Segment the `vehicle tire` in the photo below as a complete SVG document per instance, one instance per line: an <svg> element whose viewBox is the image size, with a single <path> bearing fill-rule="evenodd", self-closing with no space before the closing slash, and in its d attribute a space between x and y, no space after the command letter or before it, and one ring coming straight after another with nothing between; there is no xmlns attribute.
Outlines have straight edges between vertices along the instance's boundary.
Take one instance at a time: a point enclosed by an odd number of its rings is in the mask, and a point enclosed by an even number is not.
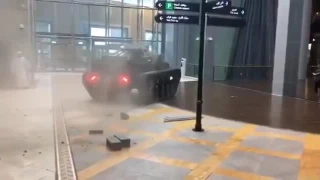
<svg viewBox="0 0 320 180"><path fill-rule="evenodd" d="M94 101L101 101L101 96L96 93L90 92L89 93L89 94Z"/></svg>

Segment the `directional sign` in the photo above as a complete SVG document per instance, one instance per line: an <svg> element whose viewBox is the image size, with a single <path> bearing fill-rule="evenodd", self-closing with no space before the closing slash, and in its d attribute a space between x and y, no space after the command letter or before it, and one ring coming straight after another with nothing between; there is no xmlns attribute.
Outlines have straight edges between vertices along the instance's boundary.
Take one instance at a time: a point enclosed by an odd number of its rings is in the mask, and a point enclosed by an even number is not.
<svg viewBox="0 0 320 180"><path fill-rule="evenodd" d="M162 1L158 1L155 6L158 10L170 10L183 11L196 12L200 12L200 4L198 3L193 3L179 2L175 1L175 2Z"/></svg>
<svg viewBox="0 0 320 180"><path fill-rule="evenodd" d="M220 9L224 9L231 6L231 1L229 0L219 0L217 1L207 2L205 6L206 12L210 13Z"/></svg>
<svg viewBox="0 0 320 180"><path fill-rule="evenodd" d="M244 8L236 7L231 7L229 8L217 9L217 10L210 12L213 14L220 14L227 15L238 16L243 17L245 14L245 10Z"/></svg>
<svg viewBox="0 0 320 180"><path fill-rule="evenodd" d="M210 26L216 26L233 27L239 27L237 28L244 27L246 25L246 21L242 19L238 19L224 18L212 17L208 17L207 21L207 25Z"/></svg>
<svg viewBox="0 0 320 180"><path fill-rule="evenodd" d="M193 15L175 15L161 14L157 14L155 17L155 21L158 23L173 23L190 24L199 24L199 16Z"/></svg>

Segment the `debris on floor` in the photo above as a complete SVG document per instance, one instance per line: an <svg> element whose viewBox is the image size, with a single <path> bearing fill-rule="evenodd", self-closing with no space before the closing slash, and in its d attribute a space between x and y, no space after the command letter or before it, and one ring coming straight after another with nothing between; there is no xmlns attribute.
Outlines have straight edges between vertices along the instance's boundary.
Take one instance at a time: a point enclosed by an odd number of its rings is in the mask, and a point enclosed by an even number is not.
<svg viewBox="0 0 320 180"><path fill-rule="evenodd" d="M120 115L121 120L128 120L129 119L129 115L127 113L123 112L121 112Z"/></svg>
<svg viewBox="0 0 320 180"><path fill-rule="evenodd" d="M113 151L118 151L122 149L123 148L130 148L131 144L131 139L126 136L125 134L115 134L115 135L107 137L106 144L109 149Z"/></svg>
<svg viewBox="0 0 320 180"><path fill-rule="evenodd" d="M194 120L197 118L194 116L180 116L170 117L166 116L164 119L164 122L170 122L181 121L185 121Z"/></svg>
<svg viewBox="0 0 320 180"><path fill-rule="evenodd" d="M106 143L107 147L112 151L118 151L122 149L122 144L120 140L113 136L109 136L108 138L107 136Z"/></svg>
<svg viewBox="0 0 320 180"><path fill-rule="evenodd" d="M92 135L103 134L104 133L103 130L89 130L89 134Z"/></svg>
<svg viewBox="0 0 320 180"><path fill-rule="evenodd" d="M122 134L118 134L114 135L114 136L121 141L122 145L122 147L127 148L129 148L131 143L130 138L129 139L126 135Z"/></svg>

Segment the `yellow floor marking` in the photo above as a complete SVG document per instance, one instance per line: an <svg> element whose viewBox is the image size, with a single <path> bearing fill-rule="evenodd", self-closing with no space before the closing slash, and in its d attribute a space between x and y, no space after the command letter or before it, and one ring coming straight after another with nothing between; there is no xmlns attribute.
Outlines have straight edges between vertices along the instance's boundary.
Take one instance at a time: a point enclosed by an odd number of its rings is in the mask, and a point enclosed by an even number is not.
<svg viewBox="0 0 320 180"><path fill-rule="evenodd" d="M125 149L116 153L114 153L112 157L106 159L94 164L91 166L83 170L78 173L78 179L81 180L86 180L91 178L98 174L115 165L129 158L141 153L143 151L167 139L173 134L177 133L176 132L181 130L190 126L188 123L186 123L181 125L177 125L166 132L162 134L155 134L153 138L138 145L128 149Z"/></svg>
<svg viewBox="0 0 320 180"><path fill-rule="evenodd" d="M98 174L115 165L120 163L120 162L124 161L130 157L134 156L134 154L149 148L162 141L166 139L163 137L158 137L160 138L155 138L151 140L147 141L129 149L126 149L114 154L112 157L105 159L83 170L78 173L78 179L81 180L86 180L91 178Z"/></svg>
<svg viewBox="0 0 320 180"><path fill-rule="evenodd" d="M305 149L313 150L317 150L320 151L320 135L310 134L308 134L305 138L304 140L305 144Z"/></svg>
<svg viewBox="0 0 320 180"><path fill-rule="evenodd" d="M299 180L319 180L320 178L320 135L318 135L308 134L305 138L305 147L304 151L300 160L300 165Z"/></svg>
<svg viewBox="0 0 320 180"><path fill-rule="evenodd" d="M208 141L204 140L196 139L189 138L177 136L171 136L171 138L170 139L182 142L190 143L195 144L210 146L215 147L218 143Z"/></svg>
<svg viewBox="0 0 320 180"><path fill-rule="evenodd" d="M281 157L281 158L294 159L300 159L301 157L301 155L296 154L284 153L286 152L273 151L261 149L249 147L243 147L241 146L236 149L240 151L245 151L245 152L261 154L265 155Z"/></svg>
<svg viewBox="0 0 320 180"><path fill-rule="evenodd" d="M245 180L270 180L274 179L270 177L261 176L254 174L243 172L227 169L219 168L218 168L214 171L214 173L218 173L217 174L226 176L231 177L237 178Z"/></svg>
<svg viewBox="0 0 320 180"><path fill-rule="evenodd" d="M205 180L210 174L216 170L216 169L221 163L224 160L234 151L238 148L242 141L247 135L252 133L253 132L254 132L256 126L252 125L247 125L237 131L225 144L220 144L216 146L216 152L211 156L190 172L186 179L200 179Z"/></svg>
<svg viewBox="0 0 320 180"><path fill-rule="evenodd" d="M275 133L267 132L255 132L251 135L256 136L260 136L274 138L278 138L288 140L303 142L304 141L304 137L295 136L287 135L283 135Z"/></svg>
<svg viewBox="0 0 320 180"><path fill-rule="evenodd" d="M147 112L147 113L142 115L136 116L131 119L127 121L129 123L133 121L135 121L143 119L147 119L149 118L163 113L172 111L172 109L170 109L167 107L163 107L156 109L151 112ZM108 127L103 127L103 130L106 131L110 130L111 129L115 130L118 132L128 132L129 130L128 128L124 127L123 127L119 124L113 123L115 124L112 124ZM88 132L86 132L79 135L73 136L69 136L69 137L71 144L74 140L83 139L87 139L89 136ZM115 120L114 122L116 122Z"/></svg>
<svg viewBox="0 0 320 180"><path fill-rule="evenodd" d="M206 131L207 129L212 130L216 130L228 132L233 132L237 131L237 129L225 127L217 126L206 126L204 127Z"/></svg>
<svg viewBox="0 0 320 180"><path fill-rule="evenodd" d="M136 156L133 157L136 158L137 158L151 161L168 165L190 169L194 169L198 164L195 163L182 160L178 160L165 157L158 156L154 156L149 154L140 154Z"/></svg>
<svg viewBox="0 0 320 180"><path fill-rule="evenodd" d="M146 113L146 114L138 116L133 116L135 117L129 118L131 119L127 121L130 122L132 122L142 120L147 120L156 121L160 121L151 117L153 117L164 113L168 113L174 111L174 109L167 107L163 107L161 108L155 109L154 111Z"/></svg>

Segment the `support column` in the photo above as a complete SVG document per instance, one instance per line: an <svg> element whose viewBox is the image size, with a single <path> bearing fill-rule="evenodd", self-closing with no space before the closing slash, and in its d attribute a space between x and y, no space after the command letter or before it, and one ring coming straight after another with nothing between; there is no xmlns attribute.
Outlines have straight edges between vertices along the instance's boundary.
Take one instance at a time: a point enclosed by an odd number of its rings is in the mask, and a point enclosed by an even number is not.
<svg viewBox="0 0 320 180"><path fill-rule="evenodd" d="M275 44L274 63L273 76L272 93L276 95L282 95L283 93L283 85L285 77L285 72L286 50L287 46L288 28L289 20L290 4L290 0L279 0L278 3L277 20L276 37Z"/></svg>
<svg viewBox="0 0 320 180"><path fill-rule="evenodd" d="M301 44L299 62L299 72L298 76L299 80L303 80L306 79L307 70L308 60L309 62L308 55L309 51L308 48L310 33L310 27L312 12L312 1L310 0L303 0L304 5L303 8L303 13L301 31Z"/></svg>
<svg viewBox="0 0 320 180"><path fill-rule="evenodd" d="M273 78L272 93L276 95L280 95L295 96L296 94L297 84L298 80L305 77L307 65L307 53L308 41L309 33L307 33L310 29L308 18L310 19L311 13L311 0L279 0L278 3L277 22L275 50L274 61Z"/></svg>

